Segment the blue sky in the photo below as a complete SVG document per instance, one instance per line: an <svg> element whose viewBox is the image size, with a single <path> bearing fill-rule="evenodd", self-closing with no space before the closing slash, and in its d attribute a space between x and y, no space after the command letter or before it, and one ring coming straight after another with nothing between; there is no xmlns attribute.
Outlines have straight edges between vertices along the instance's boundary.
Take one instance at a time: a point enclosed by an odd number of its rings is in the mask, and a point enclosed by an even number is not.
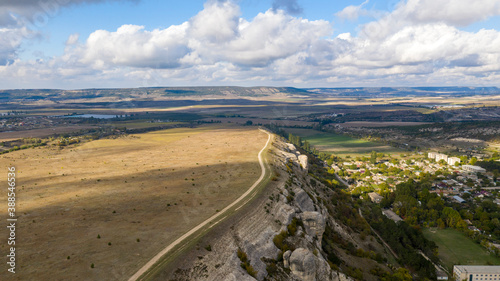
<svg viewBox="0 0 500 281"><path fill-rule="evenodd" d="M166 1L154 0L18 0L14 4L0 3L0 88L63 88L213 85L325 87L376 86L448 86L455 85L478 86L500 86L500 0L482 0L480 6L471 0L379 0L357 1L251 0Z"/></svg>

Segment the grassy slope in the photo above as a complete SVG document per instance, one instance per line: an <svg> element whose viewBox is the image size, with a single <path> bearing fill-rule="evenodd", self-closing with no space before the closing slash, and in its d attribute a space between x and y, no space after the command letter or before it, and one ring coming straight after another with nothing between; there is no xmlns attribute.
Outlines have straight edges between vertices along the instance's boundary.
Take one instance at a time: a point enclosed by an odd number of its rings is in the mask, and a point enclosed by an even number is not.
<svg viewBox="0 0 500 281"><path fill-rule="evenodd" d="M491 264L500 265L500 259L490 254L484 249L459 231L452 229L428 229L428 228L423 231L425 237L435 242L439 248L439 257L440 257L447 269L452 269L453 265L459 264L476 265L485 265L489 263Z"/></svg>

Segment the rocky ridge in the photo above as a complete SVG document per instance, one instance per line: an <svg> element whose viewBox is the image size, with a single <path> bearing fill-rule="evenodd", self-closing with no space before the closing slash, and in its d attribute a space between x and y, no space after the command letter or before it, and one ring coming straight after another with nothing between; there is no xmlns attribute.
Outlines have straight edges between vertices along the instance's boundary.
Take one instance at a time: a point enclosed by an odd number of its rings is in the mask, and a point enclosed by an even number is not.
<svg viewBox="0 0 500 281"><path fill-rule="evenodd" d="M211 243L210 250L204 252L198 248L197 253L204 253L197 258L185 261L173 272L164 273L155 280L224 280L229 281L252 280L302 280L306 281L323 280L352 280L336 268L335 271L326 259L327 254L322 249L323 236L328 222L333 231L347 241L357 246L358 241L347 227L333 219L325 205L314 190L316 188L326 188L319 183L313 188L310 183L312 178L308 174L308 165L307 156L302 154L292 145L277 139L273 144L271 164L277 179L270 182L260 200L256 200L243 210L244 213L221 229L219 234L213 240L201 243Z"/></svg>

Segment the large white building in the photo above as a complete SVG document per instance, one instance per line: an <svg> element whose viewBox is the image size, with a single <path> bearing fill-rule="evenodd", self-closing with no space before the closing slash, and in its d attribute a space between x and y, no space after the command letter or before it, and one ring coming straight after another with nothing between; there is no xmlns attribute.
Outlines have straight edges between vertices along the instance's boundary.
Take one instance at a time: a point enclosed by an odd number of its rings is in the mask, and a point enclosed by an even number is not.
<svg viewBox="0 0 500 281"><path fill-rule="evenodd" d="M460 163L461 162L460 158L456 157L449 157L447 161L449 165L454 166L456 163Z"/></svg>
<svg viewBox="0 0 500 281"><path fill-rule="evenodd" d="M487 171L483 168L478 166L468 165L464 165L463 164L462 169L469 172L481 173L485 173Z"/></svg>
<svg viewBox="0 0 500 281"><path fill-rule="evenodd" d="M449 163L448 160L449 159L447 155L445 154L438 153L434 152L429 152L428 154L428 158L433 159L435 159L437 163L438 162L441 160L443 160L448 163Z"/></svg>
<svg viewBox="0 0 500 281"><path fill-rule="evenodd" d="M456 281L461 281L465 280L470 281L500 281L500 266L481 266L459 265L455 265L453 271L453 276Z"/></svg>
<svg viewBox="0 0 500 281"><path fill-rule="evenodd" d="M435 158L436 162L439 162L440 160L444 160L447 164L448 160L448 156L444 154L437 154Z"/></svg>

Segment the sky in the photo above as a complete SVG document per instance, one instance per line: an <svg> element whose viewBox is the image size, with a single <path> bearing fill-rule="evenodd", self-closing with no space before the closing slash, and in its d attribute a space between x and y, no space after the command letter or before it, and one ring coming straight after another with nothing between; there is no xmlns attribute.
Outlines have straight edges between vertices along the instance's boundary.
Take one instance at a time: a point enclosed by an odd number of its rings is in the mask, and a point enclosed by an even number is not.
<svg viewBox="0 0 500 281"><path fill-rule="evenodd" d="M146 87L165 86L265 86L315 87L446 86L500 86L500 0L314 0L190 0L180 1L158 0L19 0L15 1L0 1L0 89L54 88L61 89Z"/></svg>

